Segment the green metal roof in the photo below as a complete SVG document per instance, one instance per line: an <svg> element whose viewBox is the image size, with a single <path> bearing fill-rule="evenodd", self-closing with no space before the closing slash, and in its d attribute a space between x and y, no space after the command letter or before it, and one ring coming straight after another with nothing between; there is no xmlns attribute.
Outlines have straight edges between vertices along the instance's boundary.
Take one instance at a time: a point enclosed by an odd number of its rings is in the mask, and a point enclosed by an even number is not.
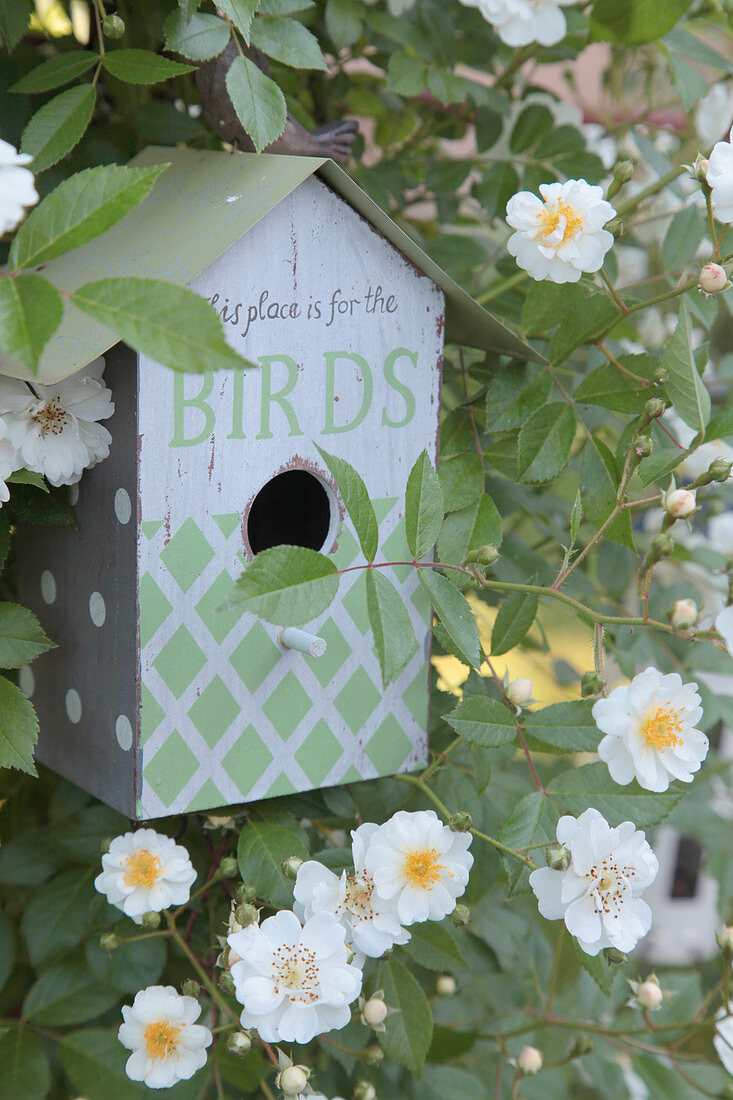
<svg viewBox="0 0 733 1100"><path fill-rule="evenodd" d="M182 148L148 147L130 163L139 166L170 162L144 201L100 237L42 266L44 276L67 292L94 280L122 276L143 276L187 284L311 175L316 173L442 289L446 296L446 339L472 347L503 352L527 359L539 358L530 347L477 303L368 197L340 167L328 159L266 154L238 154ZM118 342L119 337L78 310L67 305L61 324L43 351L36 380L48 383L64 379ZM31 375L16 361L0 353L0 374L29 379Z"/></svg>

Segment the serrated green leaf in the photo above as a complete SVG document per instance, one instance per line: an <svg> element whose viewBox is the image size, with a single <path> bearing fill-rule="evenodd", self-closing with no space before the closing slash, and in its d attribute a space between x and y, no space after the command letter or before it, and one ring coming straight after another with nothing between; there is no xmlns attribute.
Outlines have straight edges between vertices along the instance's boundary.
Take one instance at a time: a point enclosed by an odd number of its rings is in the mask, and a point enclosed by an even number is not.
<svg viewBox="0 0 733 1100"><path fill-rule="evenodd" d="M83 940L99 906L89 903L97 898L93 891L92 880L94 872L90 868L81 872L75 869L63 872L35 891L23 914L21 928L31 961L35 967L49 959L63 955Z"/></svg>
<svg viewBox="0 0 733 1100"><path fill-rule="evenodd" d="M439 535L444 515L443 498L439 479L431 463L426 450L418 456L408 478L405 496L405 527L408 546L416 560L420 560L430 553Z"/></svg>
<svg viewBox="0 0 733 1100"><path fill-rule="evenodd" d="M61 1064L77 1092L88 1100L149 1100L150 1091L145 1084L131 1081L125 1071L125 1064L131 1053L118 1042L116 1028L110 1031L96 1028L85 1028L64 1035L58 1046ZM171 1088L156 1090L156 1100L200 1100L207 1073L203 1068L188 1081L182 1081Z"/></svg>
<svg viewBox="0 0 733 1100"><path fill-rule="evenodd" d="M285 127L286 113L286 103L280 88L253 63L248 58L238 57L233 62L226 76L226 86L237 115L253 143L257 152L261 152L281 135Z"/></svg>
<svg viewBox="0 0 733 1100"><path fill-rule="evenodd" d="M665 387L668 396L673 403L676 411L689 427L697 431L703 430L709 422L711 414L711 401L710 396L697 368L691 345L691 325L688 305L683 299L677 326L666 346L662 360L662 367L667 369L669 374Z"/></svg>
<svg viewBox="0 0 733 1100"><path fill-rule="evenodd" d="M511 364L504 370L497 372L490 382L486 396L486 416L487 428L496 431L506 431L522 426L530 415L545 405L552 387L552 380L548 371L533 364Z"/></svg>
<svg viewBox="0 0 733 1100"><path fill-rule="evenodd" d="M575 938L571 937L574 952L579 962L603 993L610 997L615 979L619 971L618 966L609 962L602 953L592 957L582 950Z"/></svg>
<svg viewBox="0 0 733 1100"><path fill-rule="evenodd" d="M575 700L550 705L524 714L522 719L525 732L537 741L568 752L595 752L601 735L591 713L593 700Z"/></svg>
<svg viewBox="0 0 733 1100"><path fill-rule="evenodd" d="M402 670L418 649L418 643L407 610L399 593L381 571L372 568L366 572L366 591L367 609L383 680L384 687L391 683Z"/></svg>
<svg viewBox="0 0 733 1100"><path fill-rule="evenodd" d="M704 214L695 205L689 205L674 216L671 221L662 245L662 262L664 270L670 272L679 271L692 260L706 232L706 220ZM706 91L708 85L704 81Z"/></svg>
<svg viewBox="0 0 733 1100"><path fill-rule="evenodd" d="M403 950L420 966L437 971L443 971L467 965L453 933L446 924L433 921L429 921L410 926L411 938Z"/></svg>
<svg viewBox="0 0 733 1100"><path fill-rule="evenodd" d="M478 668L482 660L481 648L478 630L474 616L469 604L453 584L440 574L430 569L419 569L418 580L429 599L440 621L453 642L462 659L470 666Z"/></svg>
<svg viewBox="0 0 733 1100"><path fill-rule="evenodd" d="M44 477L39 473L21 468L13 472L5 481L9 484L24 484L33 486L48 494L50 490L49 486Z"/></svg>
<svg viewBox="0 0 733 1100"><path fill-rule="evenodd" d="M51 1077L48 1063L39 1039L24 1025L11 1024L0 1036L0 1065L2 1069L0 1076L0 1100L43 1100L51 1086Z"/></svg>
<svg viewBox="0 0 733 1100"><path fill-rule="evenodd" d="M612 363L606 363L590 372L578 387L573 395L575 401L582 404L593 404L618 412L638 415L649 397L649 389L620 372ZM626 356L619 360L638 358ZM629 364L631 370L635 368Z"/></svg>
<svg viewBox="0 0 733 1100"><path fill-rule="evenodd" d="M326 610L336 596L339 583L339 576L331 559L309 548L282 545L263 550L246 566L226 604L227 608L243 605L250 611L273 623L284 626L301 626Z"/></svg>
<svg viewBox="0 0 733 1100"><path fill-rule="evenodd" d="M33 759L33 749L36 743L39 725L33 706L20 689L4 677L0 675L0 768L14 768L36 776L36 771Z"/></svg>
<svg viewBox="0 0 733 1100"><path fill-rule="evenodd" d="M352 521L364 555L367 561L373 561L378 549L378 524L368 491L362 478L348 462L317 447L335 480L345 507Z"/></svg>
<svg viewBox="0 0 733 1100"><path fill-rule="evenodd" d="M693 0L664 0L664 4L656 0L595 0L591 14L590 33L592 40L610 41L622 44L626 47L637 46L660 38L676 24L691 6Z"/></svg>
<svg viewBox="0 0 733 1100"><path fill-rule="evenodd" d="M616 505L620 474L615 458L603 442L595 438L587 443L584 451L581 474L581 487L583 504L588 519L598 528L603 525ZM627 547L635 552L629 510L623 510L606 529L604 536Z"/></svg>
<svg viewBox="0 0 733 1100"><path fill-rule="evenodd" d="M188 22L181 11L171 13L164 23L164 29L166 49L179 53L192 60L201 61L217 56L227 47L231 34L229 25L218 16L206 13L194 13Z"/></svg>
<svg viewBox="0 0 733 1100"><path fill-rule="evenodd" d="M578 489L571 513L570 522L571 548L577 540L583 517L583 511L580 490Z"/></svg>
<svg viewBox="0 0 733 1100"><path fill-rule="evenodd" d="M249 45L254 15L260 5L258 0L223 0L217 6L222 13L230 19L241 33L246 44Z"/></svg>
<svg viewBox="0 0 733 1100"><path fill-rule="evenodd" d="M88 940L85 946L87 973L93 976L100 985L124 993L135 993L146 986L158 982L167 959L167 949L166 940L162 938L138 939L125 940L114 952L107 952L93 939Z"/></svg>
<svg viewBox="0 0 733 1100"><path fill-rule="evenodd" d="M387 86L389 90L403 96L412 96L417 95L424 91L427 86L427 65L420 59L396 52L389 58Z"/></svg>
<svg viewBox="0 0 733 1100"><path fill-rule="evenodd" d="M425 1070L421 1083L420 1096L428 1100L475 1100L486 1097L485 1078L478 1076L479 1070L475 1073L455 1065L435 1065L431 1062L425 1066ZM433 1053L431 1048L430 1058Z"/></svg>
<svg viewBox="0 0 733 1100"><path fill-rule="evenodd" d="M326 70L327 66L317 39L303 24L292 18L276 16L254 20L251 31L251 40L253 45L261 50L268 56L289 66L300 69Z"/></svg>
<svg viewBox="0 0 733 1100"><path fill-rule="evenodd" d="M532 414L521 430L519 436L518 468L521 479L533 483L542 483L553 479L561 472L569 457L576 431L576 417L571 407L561 402L551 402Z"/></svg>
<svg viewBox="0 0 733 1100"><path fill-rule="evenodd" d="M11 267L15 270L39 265L99 236L137 205L148 194L157 178L168 165L134 168L112 165L104 165L78 172L61 184L36 207L21 226L12 244L9 260Z"/></svg>
<svg viewBox="0 0 733 1100"><path fill-rule="evenodd" d="M19 360L31 373L35 374L43 348L60 323L63 312L62 300L56 288L47 280L38 275L23 274L13 277L0 277L0 348L9 355Z"/></svg>
<svg viewBox="0 0 733 1100"><path fill-rule="evenodd" d="M485 545L500 546L503 538L501 517L494 503L487 494L482 493L479 498L466 508L453 512L446 516L437 542L437 553L439 561L452 564L462 564L468 552ZM459 573L455 573L449 578L460 585L462 581L468 582L468 578L463 578Z"/></svg>
<svg viewBox="0 0 733 1100"><path fill-rule="evenodd" d="M126 83L147 85L157 83L193 71L194 67L166 58L147 50L122 48L106 52L102 60L103 68L112 76Z"/></svg>
<svg viewBox="0 0 733 1100"><path fill-rule="evenodd" d="M643 459L637 468L637 472L643 485L648 485L657 480L662 479L668 480L669 474L673 471L693 452L689 450L682 450L677 447L662 447L656 450L649 456Z"/></svg>
<svg viewBox="0 0 733 1100"><path fill-rule="evenodd" d="M28 28L31 15L31 0L4 0L0 5L0 32L6 51L11 52L23 36Z"/></svg>
<svg viewBox="0 0 733 1100"><path fill-rule="evenodd" d="M88 84L74 87L62 93L43 106L34 114L23 132L20 151L34 157L30 168L36 174L46 169L67 155L81 139L91 121L96 101L96 89Z"/></svg>
<svg viewBox="0 0 733 1100"><path fill-rule="evenodd" d="M26 994L22 1009L22 1017L40 1026L56 1026L82 1023L105 1012L118 1000L117 990L98 984L81 960L69 959L52 964L41 972Z"/></svg>
<svg viewBox="0 0 733 1100"><path fill-rule="evenodd" d="M0 915L0 989L1 991L14 968L16 950L16 938L14 924L7 913L3 912Z"/></svg>
<svg viewBox="0 0 733 1100"><path fill-rule="evenodd" d="M0 603L0 668L10 669L19 667L34 660L38 656L56 646L48 639L35 616L30 610L14 603L4 601Z"/></svg>
<svg viewBox="0 0 733 1100"><path fill-rule="evenodd" d="M513 128L510 138L510 147L513 154L522 153L533 146L546 134L551 130L554 124L554 118L551 111L545 105L531 104L521 111Z"/></svg>
<svg viewBox="0 0 733 1100"><path fill-rule="evenodd" d="M299 834L286 826L269 819L255 817L243 827L239 840L238 851L239 868L244 881L256 888L257 896L276 906L293 907L293 883L282 874L281 865L289 856L295 856L304 860L308 858L308 852Z"/></svg>
<svg viewBox="0 0 733 1100"><path fill-rule="evenodd" d="M491 655L496 656L506 653L521 643L535 620L538 606L538 597L531 593L512 592L501 604L493 626L491 640Z"/></svg>
<svg viewBox="0 0 733 1100"><path fill-rule="evenodd" d="M125 277L102 280L87 284L72 292L71 299L77 307L105 325L136 350L173 369L188 371L229 370L236 367L253 367L251 363L241 358L226 342L221 322L212 306L193 291L162 280Z"/></svg>
<svg viewBox="0 0 733 1100"><path fill-rule="evenodd" d="M625 820L632 820L638 828L644 829L658 824L665 819L687 792L679 787L670 787L665 793L651 793L642 789L635 781L623 787L612 780L605 764L601 762L570 769L555 777L549 785L548 789L565 812L578 816L591 804L614 826Z"/></svg>
<svg viewBox="0 0 733 1100"><path fill-rule="evenodd" d="M360 0L327 0L325 10L325 22L328 33L334 44L340 49L351 46L358 40L362 32L365 9Z"/></svg>
<svg viewBox="0 0 733 1100"><path fill-rule="evenodd" d="M481 180L473 186L473 193L481 205L485 216L489 218L504 218L508 201L519 189L519 178L516 168L509 159L492 165L484 174Z"/></svg>
<svg viewBox="0 0 733 1100"><path fill-rule="evenodd" d="M460 737L479 748L497 748L514 740L517 733L516 719L504 704L480 695L476 695L468 698L464 698L454 710L445 716L444 720L451 726Z"/></svg>
<svg viewBox="0 0 733 1100"><path fill-rule="evenodd" d="M421 986L408 970L393 957L381 962L377 971L376 986L384 990L385 1003L398 1010L385 1021L385 1032L380 1037L380 1044L388 1056L407 1068L415 1077L419 1078L431 1043L433 1026L430 1008Z"/></svg>
<svg viewBox="0 0 733 1100"><path fill-rule="evenodd" d="M567 305L563 308L562 321L550 342L548 350L548 357L553 365L561 365L581 344L590 343L601 335L612 321L622 316L618 306L610 296L600 293L591 293L584 298L581 308L576 311L568 310Z"/></svg>
<svg viewBox="0 0 733 1100"><path fill-rule="evenodd" d="M19 94L28 94L44 92L66 84L87 72L99 61L99 55L90 51L82 50L73 50L51 58L37 66L9 88L8 91Z"/></svg>
<svg viewBox="0 0 733 1100"><path fill-rule="evenodd" d="M438 466L438 472L445 512L450 513L467 507L478 500L483 491L484 485L483 461L476 454L454 456L441 461Z"/></svg>
<svg viewBox="0 0 733 1100"><path fill-rule="evenodd" d="M504 844L516 850L529 846L554 843L558 816L549 799L538 790L521 799L501 826L496 837ZM527 870L519 861L511 857L502 856L508 880L508 897L516 894L522 884L526 886Z"/></svg>

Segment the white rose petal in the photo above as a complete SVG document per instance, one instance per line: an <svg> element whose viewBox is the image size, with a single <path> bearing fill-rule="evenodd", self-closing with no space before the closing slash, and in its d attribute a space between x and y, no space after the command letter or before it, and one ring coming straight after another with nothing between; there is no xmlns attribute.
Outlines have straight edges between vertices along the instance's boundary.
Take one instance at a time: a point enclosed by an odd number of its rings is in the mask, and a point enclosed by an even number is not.
<svg viewBox="0 0 733 1100"><path fill-rule="evenodd" d="M726 1014L724 1009L720 1010L715 1028L716 1034L713 1039L713 1044L724 1067L729 1074L733 1075L733 1001L729 1001Z"/></svg>
<svg viewBox="0 0 733 1100"><path fill-rule="evenodd" d="M466 6L477 7L482 15L493 27L500 38L505 44L515 47L525 46L534 42L547 46L555 44L565 37L567 30L566 18L560 8L574 4L578 0L460 0Z"/></svg>
<svg viewBox="0 0 733 1100"><path fill-rule="evenodd" d="M196 877L187 850L168 837L149 829L140 829L117 837L110 844L109 851L102 856L103 871L94 881L95 889L106 896L109 903L120 909L136 923L141 924L144 913L162 911L173 905L178 906L186 903L190 896L190 889Z"/></svg>
<svg viewBox="0 0 733 1100"><path fill-rule="evenodd" d="M733 122L733 84L727 83L716 83L705 97L698 102L695 112L695 129L703 148L707 148L720 139L722 135L728 132Z"/></svg>
<svg viewBox="0 0 733 1100"><path fill-rule="evenodd" d="M124 1022L119 1028L118 1037L122 1045L133 1052L126 1062L126 1073L131 1080L143 1082L149 1088L169 1088L179 1081L190 1079L207 1061L206 1048L212 1043L212 1032L206 1027L195 1023L201 1013L201 1006L194 998L180 995L172 986L151 986L137 993L132 1006L123 1006L122 1011Z"/></svg>
<svg viewBox="0 0 733 1100"><path fill-rule="evenodd" d="M711 190L711 196L713 212L718 220L725 223L733 223L733 147L729 136L729 140L716 143L710 155L706 177Z"/></svg>
<svg viewBox="0 0 733 1100"><path fill-rule="evenodd" d="M37 204L39 197L34 185L34 178L32 172L21 166L32 162L32 157L26 154L18 154L13 146L0 139L0 235L13 230L25 215L25 208Z"/></svg>

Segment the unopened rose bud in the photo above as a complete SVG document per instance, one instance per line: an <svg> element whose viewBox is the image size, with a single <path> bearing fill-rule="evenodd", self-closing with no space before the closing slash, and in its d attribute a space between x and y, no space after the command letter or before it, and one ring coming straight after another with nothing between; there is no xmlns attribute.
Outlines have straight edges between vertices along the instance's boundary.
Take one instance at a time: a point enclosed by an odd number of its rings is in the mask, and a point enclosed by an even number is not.
<svg viewBox="0 0 733 1100"><path fill-rule="evenodd" d="M282 1092L287 1096L298 1096L305 1088L307 1084L310 1071L306 1067L298 1065L293 1065L285 1068L277 1077L277 1083Z"/></svg>
<svg viewBox="0 0 733 1100"><path fill-rule="evenodd" d="M604 681L601 675L595 671L588 671L581 677L581 696L584 698L599 694L603 689L604 685Z"/></svg>
<svg viewBox="0 0 733 1100"><path fill-rule="evenodd" d="M644 406L643 414L645 426L649 424L654 420L659 418L664 412L666 408L666 402L659 398L654 397L647 400Z"/></svg>
<svg viewBox="0 0 733 1100"><path fill-rule="evenodd" d="M675 541L669 533L659 533L652 540L651 547L645 561L645 567L655 564L671 554L675 548Z"/></svg>
<svg viewBox="0 0 733 1100"><path fill-rule="evenodd" d="M689 518L695 511L697 507L695 493L688 489L681 488L675 489L665 494L664 499L664 508L670 518L676 520Z"/></svg>
<svg viewBox="0 0 733 1100"><path fill-rule="evenodd" d="M438 995L442 997L447 998L454 996L457 990L457 983L454 977L448 974L443 974L438 976L435 988Z"/></svg>
<svg viewBox="0 0 733 1100"><path fill-rule="evenodd" d="M181 986L181 991L184 996L188 996L198 1000L201 992L201 987L199 983L193 979L189 978L184 980Z"/></svg>
<svg viewBox="0 0 733 1100"><path fill-rule="evenodd" d="M235 827L235 819L230 816L212 815L207 815L204 828L209 830L218 829L227 830Z"/></svg>
<svg viewBox="0 0 733 1100"><path fill-rule="evenodd" d="M676 600L673 606L670 618L671 624L675 630L689 630L695 625L698 615L698 607L693 599L685 598Z"/></svg>
<svg viewBox="0 0 733 1100"><path fill-rule="evenodd" d="M233 994L235 991L235 983L229 970L224 970L220 975L218 981L219 987L223 992Z"/></svg>
<svg viewBox="0 0 733 1100"><path fill-rule="evenodd" d="M234 896L238 902L250 902L254 901L257 895L255 886L243 883L239 883L234 890Z"/></svg>
<svg viewBox="0 0 733 1100"><path fill-rule="evenodd" d="M372 1084L366 1081L360 1081L356 1086L353 1096L353 1100L376 1100L376 1089Z"/></svg>
<svg viewBox="0 0 733 1100"><path fill-rule="evenodd" d="M547 866L553 870L564 871L569 868L571 861L571 854L563 845L546 849L546 855L545 855Z"/></svg>
<svg viewBox="0 0 733 1100"><path fill-rule="evenodd" d="M238 872L238 866L237 859L233 856L226 856L221 861L218 870L218 877L225 878L230 878L235 876Z"/></svg>
<svg viewBox="0 0 733 1100"><path fill-rule="evenodd" d="M229 1052L236 1056L240 1057L246 1055L250 1050L252 1045L250 1037L246 1033L241 1031L230 1033L227 1040L227 1048Z"/></svg>
<svg viewBox="0 0 733 1100"><path fill-rule="evenodd" d="M733 467L733 462L727 460L723 458L717 458L711 464L707 472L712 476L712 480L722 483L726 482L730 478Z"/></svg>
<svg viewBox="0 0 733 1100"><path fill-rule="evenodd" d="M642 1008L650 1011L654 1011L661 1007L663 1000L663 993L656 978L652 976L639 985L636 995L636 999Z"/></svg>
<svg viewBox="0 0 733 1100"><path fill-rule="evenodd" d="M634 453L639 460L649 456L653 453L654 447L654 443L650 436L644 434L640 434L634 437L632 444Z"/></svg>
<svg viewBox="0 0 733 1100"><path fill-rule="evenodd" d="M141 926L147 930L154 930L158 928L161 922L161 916L159 912L153 911L144 913L141 919Z"/></svg>
<svg viewBox="0 0 733 1100"><path fill-rule="evenodd" d="M458 903L455 907L449 917L450 922L456 927L464 927L469 924L471 917L470 908L464 904Z"/></svg>
<svg viewBox="0 0 733 1100"><path fill-rule="evenodd" d="M362 1021L367 1026L378 1028L382 1026L388 1014L388 1007L382 997L375 995L365 1002L361 1012Z"/></svg>
<svg viewBox="0 0 733 1100"><path fill-rule="evenodd" d="M497 561L500 556L499 552L494 545L486 544L479 548L478 555L478 562L483 565L490 565Z"/></svg>
<svg viewBox="0 0 733 1100"><path fill-rule="evenodd" d="M612 180L607 193L607 198L611 199L625 183L631 179L634 173L635 167L634 163L629 160L622 160L617 163L615 167Z"/></svg>
<svg viewBox="0 0 733 1100"><path fill-rule="evenodd" d="M100 938L99 945L101 949L109 953L113 952L119 948L121 943L120 937L114 933L105 933Z"/></svg>
<svg viewBox="0 0 733 1100"><path fill-rule="evenodd" d="M655 370L652 376L653 382L658 385L661 385L667 382L669 378L669 369L665 367L659 366Z"/></svg>
<svg viewBox="0 0 733 1100"><path fill-rule="evenodd" d="M524 1046L517 1059L517 1067L524 1075L535 1075L542 1069L543 1063L543 1057L541 1053L537 1048L530 1046Z"/></svg>
<svg viewBox="0 0 733 1100"><path fill-rule="evenodd" d="M707 173L709 166L709 159L698 153L694 163L686 166L689 170L692 178L703 183L707 183Z"/></svg>
<svg viewBox="0 0 733 1100"><path fill-rule="evenodd" d="M240 930L250 926L258 922L259 914L256 907L248 903L241 903L235 910L234 915L237 922L240 926Z"/></svg>
<svg viewBox="0 0 733 1100"><path fill-rule="evenodd" d="M569 1057L571 1059L584 1056L592 1052L594 1048L594 1041L592 1037L588 1035L580 1035L575 1041Z"/></svg>
<svg viewBox="0 0 733 1100"><path fill-rule="evenodd" d="M733 955L733 927L728 926L720 929L716 936L718 944L722 951L727 955Z"/></svg>
<svg viewBox="0 0 733 1100"><path fill-rule="evenodd" d="M623 235L624 228L622 219L618 217L615 217L604 225L604 229L606 230L616 237Z"/></svg>
<svg viewBox="0 0 733 1100"><path fill-rule="evenodd" d="M510 681L505 690L506 696L511 703L519 707L525 706L529 703L533 701L533 692L534 688L533 681L528 678L519 678Z"/></svg>
<svg viewBox="0 0 733 1100"><path fill-rule="evenodd" d="M113 40L121 38L125 32L125 24L122 18L115 13L110 15L106 15L102 21L102 31L104 36Z"/></svg>
<svg viewBox="0 0 733 1100"><path fill-rule="evenodd" d="M366 1046L361 1053L361 1057L367 1065L375 1067L381 1065L384 1060L384 1052L378 1043L373 1043Z"/></svg>
<svg viewBox="0 0 733 1100"><path fill-rule="evenodd" d="M292 880L296 880L298 871L303 862L303 860L298 857L293 855L284 860L281 865L281 870L284 876Z"/></svg>
<svg viewBox="0 0 733 1100"><path fill-rule="evenodd" d="M452 832L469 832L473 827L473 817L469 812L463 811L457 811L451 815L448 824Z"/></svg>
<svg viewBox="0 0 733 1100"><path fill-rule="evenodd" d="M617 949L612 947L603 949L603 954L609 963L616 965L617 964L621 964L627 961L627 957L624 953Z"/></svg>
<svg viewBox="0 0 733 1100"><path fill-rule="evenodd" d="M108 854L112 841L113 837L103 837L100 842L100 850L101 854Z"/></svg>
<svg viewBox="0 0 733 1100"><path fill-rule="evenodd" d="M699 275L698 288L704 294L709 295L717 293L726 289L731 285L724 267L719 264L711 262L704 265L701 270Z"/></svg>

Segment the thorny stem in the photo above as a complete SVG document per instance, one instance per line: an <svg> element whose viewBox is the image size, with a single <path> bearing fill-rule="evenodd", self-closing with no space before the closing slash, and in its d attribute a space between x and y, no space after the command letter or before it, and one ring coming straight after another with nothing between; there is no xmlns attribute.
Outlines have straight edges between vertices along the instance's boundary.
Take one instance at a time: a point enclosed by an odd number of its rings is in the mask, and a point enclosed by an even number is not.
<svg viewBox="0 0 733 1100"><path fill-rule="evenodd" d="M602 341L597 341L596 346L616 368L624 374L631 378L644 388L648 388L650 383L648 379L636 374L618 360Z"/></svg>

